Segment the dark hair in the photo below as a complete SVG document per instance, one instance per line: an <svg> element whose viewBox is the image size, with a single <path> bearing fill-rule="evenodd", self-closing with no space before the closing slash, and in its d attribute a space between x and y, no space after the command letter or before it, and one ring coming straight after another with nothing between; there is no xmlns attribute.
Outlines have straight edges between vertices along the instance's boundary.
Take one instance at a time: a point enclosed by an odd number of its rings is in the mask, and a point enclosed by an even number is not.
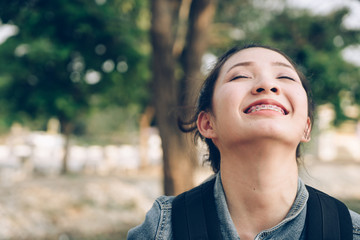
<svg viewBox="0 0 360 240"><path fill-rule="evenodd" d="M206 138L200 134L196 124L198 116L202 111L212 111L212 99L216 82L218 78L220 72L223 66L227 60L235 54L245 49L254 48L263 48L271 50L276 52L280 54L286 58L291 64L295 69L299 77L306 92L308 100L308 115L311 121L311 124L313 124L313 119L314 107L308 81L304 75L299 69L297 65L293 60L280 50L272 47L261 45L256 44L252 44L241 47L237 46L232 48L219 57L216 63L213 67L211 71L208 75L203 84L198 97L195 111L192 117L189 121L185 122L180 121L179 124L180 129L184 132L194 132L194 138L195 144L199 138L206 143L209 151L208 156L206 160L210 162L213 170L216 174L220 169L220 152L211 139ZM298 144L296 151L296 157L299 164L301 157L301 149L300 151L301 144Z"/></svg>

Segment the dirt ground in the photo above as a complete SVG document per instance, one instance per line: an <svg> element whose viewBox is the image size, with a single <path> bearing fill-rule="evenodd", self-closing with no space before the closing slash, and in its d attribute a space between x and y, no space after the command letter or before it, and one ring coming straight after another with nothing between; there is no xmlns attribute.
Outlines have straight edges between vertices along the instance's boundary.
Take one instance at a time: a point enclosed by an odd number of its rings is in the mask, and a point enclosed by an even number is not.
<svg viewBox="0 0 360 240"><path fill-rule="evenodd" d="M69 175L61 177L57 176L49 177L39 176L30 178L17 182L0 186L0 239L57 239L61 240L80 239L125 239L129 228L139 223L144 217L145 213L151 206L155 198L161 194L161 180L158 168L141 172L127 172L115 174L111 176Z"/></svg>
<svg viewBox="0 0 360 240"><path fill-rule="evenodd" d="M56 239L60 240L87 239L99 239L103 240L118 239L126 239L126 233L132 227L142 222L147 211L152 205L155 198L162 194L162 183L161 170L158 166L144 171L122 172L110 176L78 175L71 175L62 177L56 176L51 177L37 176L13 182L3 183L0 187L0 240L17 239ZM301 175L304 181L330 194L345 200L349 207L360 212L360 163L321 163L308 161L306 170ZM200 182L211 173L206 169L198 170L196 182Z"/></svg>

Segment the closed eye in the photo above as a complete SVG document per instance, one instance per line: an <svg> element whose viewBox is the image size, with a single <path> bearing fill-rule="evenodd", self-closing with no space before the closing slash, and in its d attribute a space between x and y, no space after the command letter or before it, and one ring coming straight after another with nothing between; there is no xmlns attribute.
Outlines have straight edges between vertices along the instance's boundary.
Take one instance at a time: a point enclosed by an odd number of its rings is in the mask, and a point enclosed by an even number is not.
<svg viewBox="0 0 360 240"><path fill-rule="evenodd" d="M233 80L239 79L250 78L248 77L243 75L240 75L236 76L229 81L235 81Z"/></svg>
<svg viewBox="0 0 360 240"><path fill-rule="evenodd" d="M280 79L286 79L290 80L295 81L295 79L291 77L287 76L281 76L277 78Z"/></svg>

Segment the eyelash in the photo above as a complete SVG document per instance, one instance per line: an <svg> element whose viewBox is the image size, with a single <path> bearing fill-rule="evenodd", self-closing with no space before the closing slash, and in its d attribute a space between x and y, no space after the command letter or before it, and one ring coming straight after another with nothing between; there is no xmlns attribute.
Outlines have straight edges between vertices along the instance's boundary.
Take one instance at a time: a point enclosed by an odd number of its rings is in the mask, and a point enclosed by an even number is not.
<svg viewBox="0 0 360 240"><path fill-rule="evenodd" d="M243 75L239 75L234 77L229 81L232 81L237 79L250 78L248 77Z"/></svg>
<svg viewBox="0 0 360 240"><path fill-rule="evenodd" d="M229 81L235 81L233 80L239 79L250 78L248 77L243 75L239 75L234 77ZM291 77L287 76L281 76L277 78L280 79L287 79L293 81L295 81L295 79Z"/></svg>
<svg viewBox="0 0 360 240"><path fill-rule="evenodd" d="M294 81L295 81L295 79L287 76L281 76L277 78L282 79L288 79Z"/></svg>

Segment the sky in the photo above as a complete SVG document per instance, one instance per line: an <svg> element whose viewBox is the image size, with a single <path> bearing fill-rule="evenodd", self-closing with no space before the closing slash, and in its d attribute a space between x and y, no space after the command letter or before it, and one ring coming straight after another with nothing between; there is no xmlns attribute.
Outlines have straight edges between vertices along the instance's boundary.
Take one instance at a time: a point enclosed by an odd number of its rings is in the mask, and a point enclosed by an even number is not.
<svg viewBox="0 0 360 240"><path fill-rule="evenodd" d="M16 34L18 32L18 28L16 26L8 24L2 24L0 20L0 44L1 44L9 37Z"/></svg>

